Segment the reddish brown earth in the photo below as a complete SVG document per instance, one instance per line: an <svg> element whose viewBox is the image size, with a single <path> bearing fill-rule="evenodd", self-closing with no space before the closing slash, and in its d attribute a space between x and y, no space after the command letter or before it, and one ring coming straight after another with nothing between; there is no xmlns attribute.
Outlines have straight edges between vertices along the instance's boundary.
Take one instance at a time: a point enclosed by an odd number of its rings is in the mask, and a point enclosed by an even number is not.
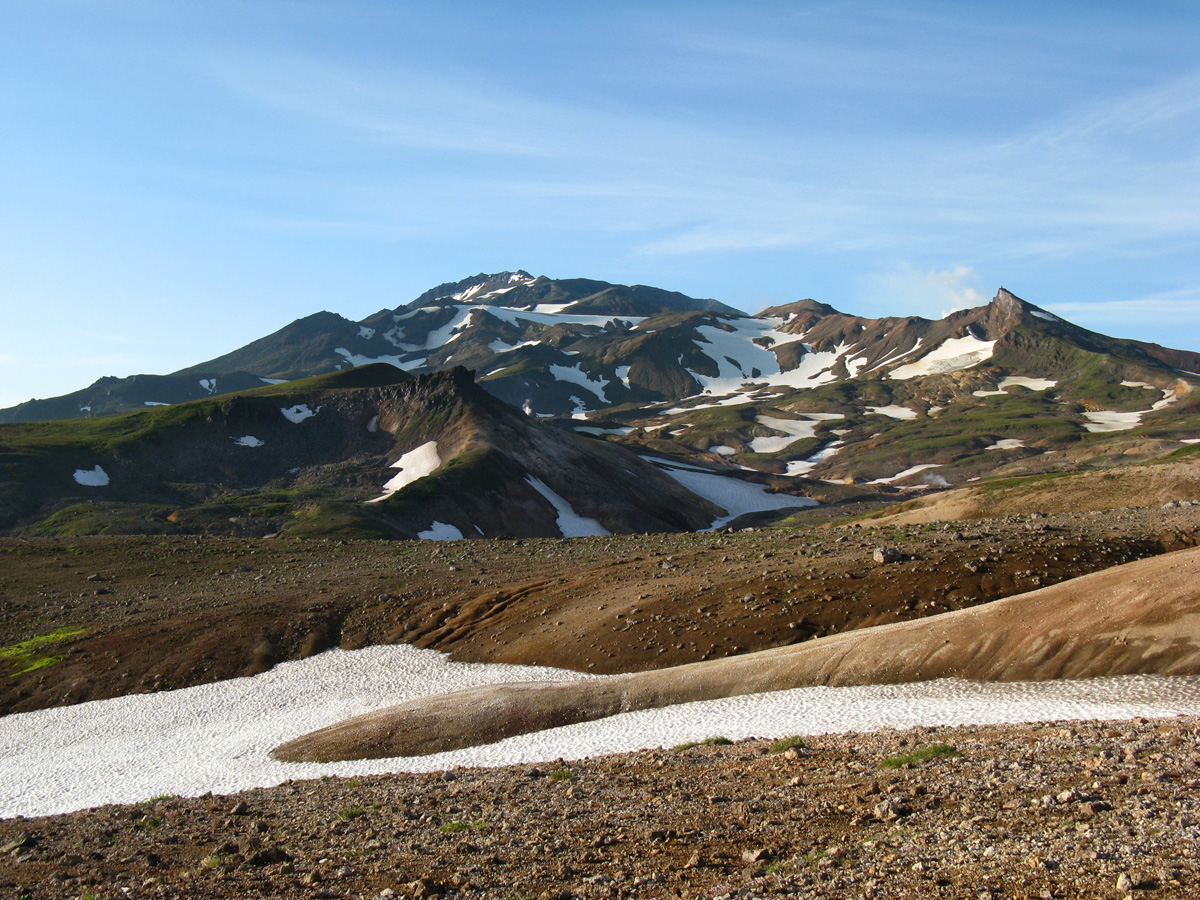
<svg viewBox="0 0 1200 900"><path fill-rule="evenodd" d="M348 648L402 642L449 651L458 660L538 663L601 673L640 671L788 645L817 636L964 608L1130 561L1200 544L1200 507L1025 516L884 528L825 527L814 512L814 523L726 534L619 536L581 539L430 542L352 542L148 537L0 540L0 685L0 712L5 713L144 691L175 688L258 672L280 660L300 658L336 645ZM82 631L19 657L3 649L62 629ZM902 561L879 567L871 558L875 547L896 547Z"/></svg>

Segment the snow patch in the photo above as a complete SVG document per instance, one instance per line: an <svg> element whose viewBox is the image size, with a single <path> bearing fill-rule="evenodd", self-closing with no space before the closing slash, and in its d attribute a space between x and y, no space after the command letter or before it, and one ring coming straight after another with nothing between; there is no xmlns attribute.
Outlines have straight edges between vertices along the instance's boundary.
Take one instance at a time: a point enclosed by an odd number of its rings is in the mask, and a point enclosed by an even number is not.
<svg viewBox="0 0 1200 900"><path fill-rule="evenodd" d="M868 482L868 484L890 484L929 469L940 467L940 464L923 464L914 466L887 478L881 478ZM945 487L948 483L941 485ZM946 482L943 478L941 482Z"/></svg>
<svg viewBox="0 0 1200 900"><path fill-rule="evenodd" d="M158 407L169 406L170 404L165 402L147 401L143 401L145 407Z"/></svg>
<svg viewBox="0 0 1200 900"><path fill-rule="evenodd" d="M632 432L636 429L628 426L624 426L611 428L604 428L596 426L575 426L574 431L598 436L607 435L615 435L622 436Z"/></svg>
<svg viewBox="0 0 1200 900"><path fill-rule="evenodd" d="M1058 321L1062 321L1057 317L1049 313L1039 309L1030 309L1029 311L1032 316L1045 320L1057 322Z"/></svg>
<svg viewBox="0 0 1200 900"><path fill-rule="evenodd" d="M298 404L289 408L280 408L281 413L291 422L298 424L311 417L316 415L322 407L318 406L316 410L312 410L305 404Z"/></svg>
<svg viewBox="0 0 1200 900"><path fill-rule="evenodd" d="M98 463L92 470L78 469L74 470L73 477L78 484L85 486L99 487L108 485L111 481L108 475Z"/></svg>
<svg viewBox="0 0 1200 900"><path fill-rule="evenodd" d="M523 347L540 345L541 341L537 340L523 341L516 344L510 345L499 339L491 341L488 345L488 349L495 354L509 352Z"/></svg>
<svg viewBox="0 0 1200 900"><path fill-rule="evenodd" d="M594 380L579 368L579 363L571 367L552 365L548 367L550 373L556 380L578 385L593 393L604 403L608 402L606 391L607 386L610 382L602 377L598 377Z"/></svg>
<svg viewBox="0 0 1200 900"><path fill-rule="evenodd" d="M352 367L357 367L377 363L386 363L400 369L407 369L423 363L424 359L417 361L404 361L400 356L392 355L384 355L372 357L361 354L355 354L343 347L337 347L334 352L344 357Z"/></svg>
<svg viewBox="0 0 1200 900"><path fill-rule="evenodd" d="M790 476L803 476L808 474L821 463L835 455L844 445L844 441L836 440L805 460L788 461L785 473Z"/></svg>
<svg viewBox="0 0 1200 900"><path fill-rule="evenodd" d="M582 516L575 512L568 502L540 480L531 475L526 475L526 482L545 498L557 511L557 524L563 537L606 536L612 534L597 519Z"/></svg>
<svg viewBox="0 0 1200 900"><path fill-rule="evenodd" d="M417 533L418 538L426 540L443 541L453 541L465 539L463 533L455 526L450 524L434 521L429 529Z"/></svg>
<svg viewBox="0 0 1200 900"><path fill-rule="evenodd" d="M597 677L549 667L456 663L440 652L403 645L329 651L303 660L285 662L259 675L177 690L134 695L0 717L0 817L53 815L113 803L136 803L157 795L225 794L297 780L403 772L439 772L457 767L524 765L560 758L567 760L676 745L721 733L732 740L897 729L1088 719L1125 719L1200 714L1200 678L1139 675L1071 681L981 683L949 679L894 685L801 688L644 710L518 736L489 745L417 757L326 763L282 763L268 755L280 743L348 718L401 702L487 684L582 680Z"/></svg>
<svg viewBox="0 0 1200 900"><path fill-rule="evenodd" d="M716 530L739 516L748 513L819 506L817 501L811 498L769 493L765 486L744 481L740 479L653 457L642 457L660 468L691 492L713 503L726 511L726 515L715 520L705 530Z"/></svg>
<svg viewBox="0 0 1200 900"><path fill-rule="evenodd" d="M869 412L882 415L899 420L910 420L918 417L918 412L904 406L892 405L887 406L867 407Z"/></svg>
<svg viewBox="0 0 1200 900"><path fill-rule="evenodd" d="M735 448L725 445L716 445L708 447L708 452L723 456L731 456L736 454L737 452Z"/></svg>
<svg viewBox="0 0 1200 900"><path fill-rule="evenodd" d="M376 433L378 429L378 415L374 415L370 420L366 426L369 433Z"/></svg>
<svg viewBox="0 0 1200 900"><path fill-rule="evenodd" d="M268 377L259 376L260 381L264 382L266 384L271 385L275 385L285 383L287 379L266 378Z"/></svg>
<svg viewBox="0 0 1200 900"><path fill-rule="evenodd" d="M993 391L974 391L973 395L979 397L1002 395L1007 394L1007 388L1011 386L1019 386L1034 391L1044 391L1057 385L1058 381L1053 379L1035 378L1020 376L1008 376L999 382L997 390Z"/></svg>
<svg viewBox="0 0 1200 900"><path fill-rule="evenodd" d="M259 447L264 446L265 442L254 436L248 435L237 438L231 438L231 439L235 445L247 447Z"/></svg>
<svg viewBox="0 0 1200 900"><path fill-rule="evenodd" d="M383 485L383 494L367 502L373 503L382 501L409 484L436 471L441 464L436 441L430 441L404 454L390 466L400 472Z"/></svg>
<svg viewBox="0 0 1200 900"><path fill-rule="evenodd" d="M905 380L926 375L939 374L962 370L975 366L992 356L994 351L995 341L984 341L971 334L960 338L950 338L914 362L902 365L891 371L887 377L896 380Z"/></svg>
<svg viewBox="0 0 1200 900"><path fill-rule="evenodd" d="M200 386L210 395L215 393L217 385L216 377L211 379L200 379L199 382Z"/></svg>
<svg viewBox="0 0 1200 900"><path fill-rule="evenodd" d="M814 437L818 422L844 418L843 414L831 413L803 413L804 419L797 420L783 419L761 415L756 418L759 423L777 431L784 432L785 437L772 436L755 438L750 441L750 449L756 453L772 453L780 451L800 439Z"/></svg>
<svg viewBox="0 0 1200 900"><path fill-rule="evenodd" d="M995 450L1008 450L1021 448L1025 447L1024 441L1020 439L1001 439L983 449L990 451Z"/></svg>

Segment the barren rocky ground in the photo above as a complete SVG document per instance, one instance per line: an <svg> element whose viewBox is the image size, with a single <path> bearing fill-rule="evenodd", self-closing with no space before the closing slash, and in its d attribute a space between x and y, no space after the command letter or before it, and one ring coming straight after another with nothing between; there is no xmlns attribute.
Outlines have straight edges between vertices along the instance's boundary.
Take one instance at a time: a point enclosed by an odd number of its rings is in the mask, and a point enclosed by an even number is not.
<svg viewBox="0 0 1200 900"><path fill-rule="evenodd" d="M0 714L143 691L177 688L261 671L280 660L303 657L336 645L346 648L401 642L448 651L457 660L546 664L599 673L639 671L785 645L822 635L967 607L1200 542L1200 505L1038 514L954 522L864 528L823 521L824 509L790 527L710 534L639 535L563 540L483 540L448 543L137 537L0 540L0 670ZM899 561L878 566L872 555L882 545L896 549ZM26 654L12 650L31 639L36 646Z"/></svg>
<svg viewBox="0 0 1200 900"><path fill-rule="evenodd" d="M28 898L126 897L447 898L767 897L1122 898L1188 898L1200 891L1200 719L917 730L809 738L808 746L784 750L765 741L671 749L517 768L299 782L233 796L149 799L144 803L39 819L0 821L0 894Z"/></svg>
<svg viewBox="0 0 1200 900"><path fill-rule="evenodd" d="M229 797L163 798L60 816L0 821L0 895L31 898L186 897L756 897L1194 897L1200 890L1200 720L1067 723L824 736L782 753L759 740L515 768L299 782ZM444 649L460 660L541 663L598 672L637 671L795 643L820 635L967 607L1200 542L1200 505L1073 511L1065 504L1013 508L988 519L880 525L819 508L785 527L699 535L650 535L588 539L400 543L145 537L0 541L0 710L6 713L234 677L331 647L400 641ZM879 565L875 549L896 551Z"/></svg>

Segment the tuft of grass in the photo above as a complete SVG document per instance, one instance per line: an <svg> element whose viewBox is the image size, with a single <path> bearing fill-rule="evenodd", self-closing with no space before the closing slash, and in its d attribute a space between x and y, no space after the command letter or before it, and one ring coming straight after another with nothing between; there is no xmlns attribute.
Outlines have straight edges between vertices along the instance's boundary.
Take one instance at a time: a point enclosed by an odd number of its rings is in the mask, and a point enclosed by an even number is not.
<svg viewBox="0 0 1200 900"><path fill-rule="evenodd" d="M723 736L714 736L700 741L688 742L678 745L673 748L675 751L680 752L699 746L721 746L730 745L734 742Z"/></svg>
<svg viewBox="0 0 1200 900"><path fill-rule="evenodd" d="M469 830L478 831L484 830L486 826L482 819L475 822L467 822L455 819L451 819L439 826L439 831L444 834L458 834Z"/></svg>
<svg viewBox="0 0 1200 900"><path fill-rule="evenodd" d="M805 742L799 735L794 735L776 740L770 745L769 752L773 754L781 753L791 749L795 749L799 750L808 748Z"/></svg>
<svg viewBox="0 0 1200 900"><path fill-rule="evenodd" d="M887 768L900 768L906 765L919 765L932 759L957 757L961 755L959 751L951 745L940 743L914 750L910 752L887 758L881 761L880 766Z"/></svg>
<svg viewBox="0 0 1200 900"><path fill-rule="evenodd" d="M550 772L549 776L552 780L559 781L571 780L574 776L573 772L568 768L558 768Z"/></svg>
<svg viewBox="0 0 1200 900"><path fill-rule="evenodd" d="M44 668L60 661L63 657L58 655L37 653L40 649L49 645L63 642L86 633L86 628L60 628L46 634L33 637L0 649L0 661L9 661L14 667L14 671L8 672L8 677L15 677Z"/></svg>
<svg viewBox="0 0 1200 900"><path fill-rule="evenodd" d="M340 810L337 814L337 818L344 821L348 821L365 815L367 811L364 807L352 807Z"/></svg>

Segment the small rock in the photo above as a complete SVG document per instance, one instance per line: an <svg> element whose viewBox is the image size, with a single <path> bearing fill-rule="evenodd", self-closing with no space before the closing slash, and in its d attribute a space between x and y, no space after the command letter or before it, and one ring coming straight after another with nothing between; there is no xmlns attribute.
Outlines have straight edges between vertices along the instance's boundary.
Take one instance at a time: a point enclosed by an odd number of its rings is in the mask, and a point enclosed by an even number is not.
<svg viewBox="0 0 1200 900"><path fill-rule="evenodd" d="M1134 882L1127 873L1122 872L1118 877L1116 881L1116 889L1123 892L1130 892L1134 887Z"/></svg>
<svg viewBox="0 0 1200 900"><path fill-rule="evenodd" d="M230 813L231 815L242 816L249 814L249 808L245 801L239 801L231 808Z"/></svg>
<svg viewBox="0 0 1200 900"><path fill-rule="evenodd" d="M893 547L879 547L874 550L873 555L874 561L878 564L886 564L898 562L901 558L899 550Z"/></svg>

